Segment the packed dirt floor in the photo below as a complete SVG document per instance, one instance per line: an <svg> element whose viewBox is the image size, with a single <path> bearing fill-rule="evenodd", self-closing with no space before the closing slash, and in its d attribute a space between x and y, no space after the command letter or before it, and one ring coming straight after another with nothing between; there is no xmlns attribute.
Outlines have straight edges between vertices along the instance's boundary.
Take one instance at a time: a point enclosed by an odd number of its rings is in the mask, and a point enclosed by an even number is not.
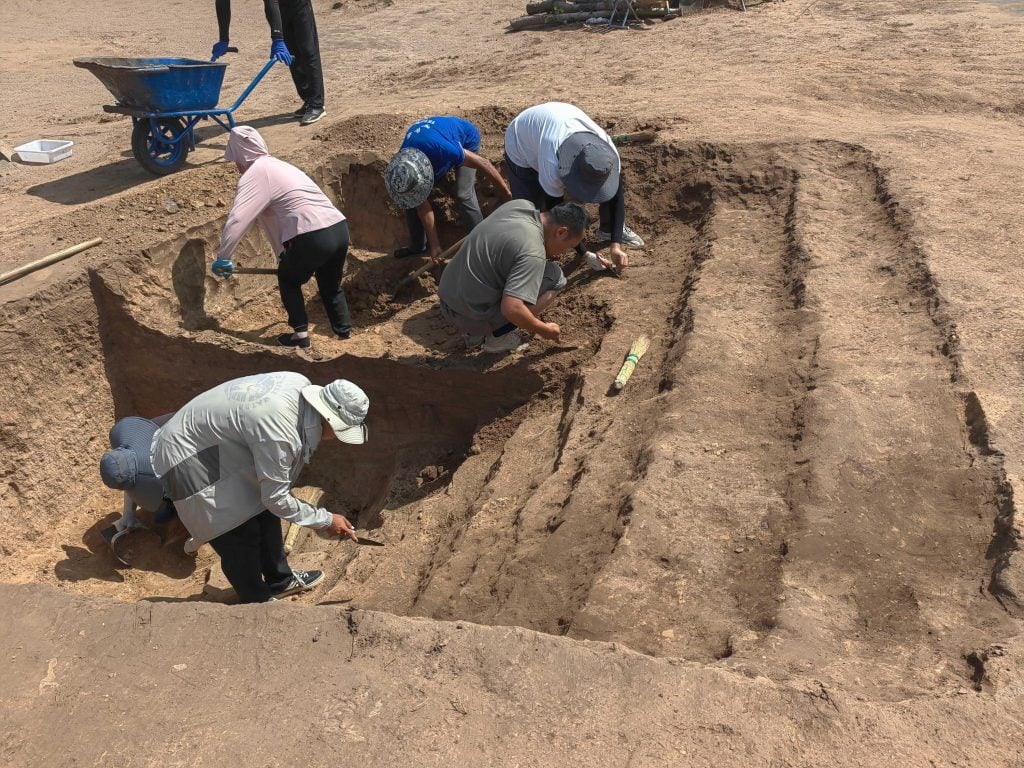
<svg viewBox="0 0 1024 768"><path fill-rule="evenodd" d="M275 68L238 114L264 134L274 153L306 169L349 217L354 245L344 276L357 330L348 342L329 336L318 298L308 293L314 345L306 352L272 346L285 327L273 277L250 275L219 282L207 273L238 175L221 161L226 136L207 125L185 171L157 181L131 158L129 119L102 113L107 91L70 60L76 56L205 55L217 33L212 3L166 0L156 16L146 3L6 0L0 31L0 142L72 138L74 157L47 167L0 162L0 272L95 236L103 245L0 288L0 602L0 655L7 663L0 700L0 764L7 766L291 766L496 765L519 766L1024 766L1024 571L1015 501L1024 472L1024 288L1020 285L1024 148L1023 15L1014 3L782 0L739 8L720 3L644 29L601 34L576 28L505 34L525 0L319 0L315 3L327 78L327 119L304 129L287 116L297 105L289 77ZM436 271L396 293L395 284L418 264L390 258L406 229L385 195L381 171L411 121L430 114L461 114L481 126L484 155L500 160L503 128L519 109L550 98L575 102L613 132L658 129L655 143L623 146L628 224L647 240L620 281L562 258L570 283L552 314L564 337L505 357L468 352L437 311ZM120 496L100 484L96 466L117 417L169 413L206 388L237 375L295 369L319 383L350 377L370 394L370 443L357 447L326 440L301 482L324 489L326 507L347 514L380 549L300 535L291 565L325 570L325 584L288 602L239 607L208 546L188 557L181 526L127 537L128 568L116 560L98 533L120 515ZM241 91L263 61L267 34L260 3L236 2L225 101ZM615 396L609 386L633 338L644 332L653 342L627 387ZM262 236L251 232L236 260L249 267L274 263ZM445 244L462 236L448 197L438 206ZM497 195L481 183L486 210Z"/></svg>

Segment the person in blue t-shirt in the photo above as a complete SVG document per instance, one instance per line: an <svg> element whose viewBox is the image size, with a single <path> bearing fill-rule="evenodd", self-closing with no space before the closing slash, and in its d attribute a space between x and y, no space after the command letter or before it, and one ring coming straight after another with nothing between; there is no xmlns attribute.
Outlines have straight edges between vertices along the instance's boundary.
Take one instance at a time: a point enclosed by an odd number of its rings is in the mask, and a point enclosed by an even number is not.
<svg viewBox="0 0 1024 768"><path fill-rule="evenodd" d="M511 189L492 163L477 153L480 146L480 133L477 127L467 120L449 116L435 116L414 123L409 129L400 150L389 163L385 172L385 181L388 193L397 206L405 210L411 245L394 251L397 258L427 254L435 261L442 250L436 227L435 215L429 199L433 186L454 168L456 175L456 196L464 227L470 232L483 218L475 188L477 170L482 171L502 194L503 202L511 199Z"/></svg>

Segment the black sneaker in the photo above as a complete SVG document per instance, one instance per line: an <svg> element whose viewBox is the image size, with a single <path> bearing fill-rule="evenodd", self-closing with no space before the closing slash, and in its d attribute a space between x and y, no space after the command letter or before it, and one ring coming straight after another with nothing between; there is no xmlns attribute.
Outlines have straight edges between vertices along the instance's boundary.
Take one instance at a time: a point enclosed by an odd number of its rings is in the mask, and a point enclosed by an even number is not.
<svg viewBox="0 0 1024 768"><path fill-rule="evenodd" d="M321 108L307 108L300 119L300 125L305 126L310 125L322 119L325 115L325 109Z"/></svg>
<svg viewBox="0 0 1024 768"><path fill-rule="evenodd" d="M311 589L320 583L324 578L324 573L318 570L302 571L293 569L292 573L293 577L290 583L280 590L273 593L273 598L279 598L302 592Z"/></svg>
<svg viewBox="0 0 1024 768"><path fill-rule="evenodd" d="M307 111L307 106L304 104L294 111L291 116L296 119L301 119Z"/></svg>
<svg viewBox="0 0 1024 768"><path fill-rule="evenodd" d="M280 345L288 347L296 347L306 349L310 347L310 340L308 336L300 338L295 338L292 333L285 333L278 336L277 339Z"/></svg>

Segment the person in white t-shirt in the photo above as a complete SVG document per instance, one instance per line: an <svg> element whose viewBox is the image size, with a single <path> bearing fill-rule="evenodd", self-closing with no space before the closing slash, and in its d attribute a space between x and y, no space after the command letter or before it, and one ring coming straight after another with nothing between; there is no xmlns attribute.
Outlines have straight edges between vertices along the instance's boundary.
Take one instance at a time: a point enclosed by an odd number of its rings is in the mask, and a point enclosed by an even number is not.
<svg viewBox="0 0 1024 768"><path fill-rule="evenodd" d="M619 155L609 135L575 105L559 102L549 102L526 109L510 122L505 134L505 159L513 199L529 199L541 210L547 210L567 198L580 202L599 202L600 228L597 233L598 239L609 241L610 262L620 271L629 264L623 245L641 247L644 241L625 224L624 186ZM598 255L599 268L608 265L609 261ZM582 244L577 250L583 252Z"/></svg>

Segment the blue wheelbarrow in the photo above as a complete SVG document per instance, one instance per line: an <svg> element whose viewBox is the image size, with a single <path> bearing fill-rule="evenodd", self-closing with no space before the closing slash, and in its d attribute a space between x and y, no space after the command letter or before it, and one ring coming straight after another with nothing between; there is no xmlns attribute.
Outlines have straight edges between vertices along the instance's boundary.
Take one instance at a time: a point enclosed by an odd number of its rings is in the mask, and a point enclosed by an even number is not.
<svg viewBox="0 0 1024 768"><path fill-rule="evenodd" d="M183 58L132 58L98 57L74 59L74 65L91 71L113 95L117 103L103 106L104 112L129 115L133 122L131 145L135 158L148 171L156 175L168 175L180 169L184 164L190 151L195 149L194 127L202 120L209 118L228 131L235 126L234 113L273 66L275 59L270 59L233 104L227 108L217 108L227 64Z"/></svg>

